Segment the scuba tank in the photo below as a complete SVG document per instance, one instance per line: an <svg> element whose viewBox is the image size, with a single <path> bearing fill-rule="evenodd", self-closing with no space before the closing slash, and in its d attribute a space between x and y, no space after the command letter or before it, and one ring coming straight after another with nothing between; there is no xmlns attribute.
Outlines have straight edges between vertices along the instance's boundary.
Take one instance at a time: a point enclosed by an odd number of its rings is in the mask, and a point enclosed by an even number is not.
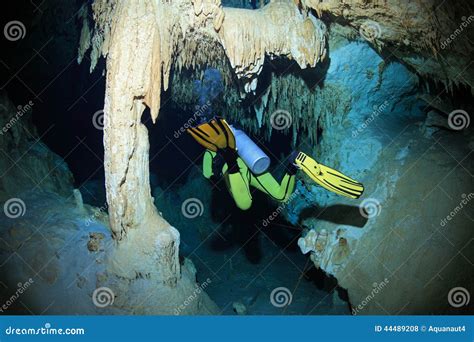
<svg viewBox="0 0 474 342"><path fill-rule="evenodd" d="M232 126L230 126L234 134L236 143L237 151L238 155L245 163L254 174L258 175L264 173L268 168L270 164L270 159L243 131L236 128Z"/></svg>

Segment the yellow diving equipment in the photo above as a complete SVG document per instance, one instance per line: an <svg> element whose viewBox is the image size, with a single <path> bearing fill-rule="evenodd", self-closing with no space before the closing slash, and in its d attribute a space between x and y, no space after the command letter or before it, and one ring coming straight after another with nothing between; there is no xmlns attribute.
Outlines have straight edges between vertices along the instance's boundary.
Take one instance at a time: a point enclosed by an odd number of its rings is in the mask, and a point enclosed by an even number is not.
<svg viewBox="0 0 474 342"><path fill-rule="evenodd" d="M222 118L216 117L207 122L199 125L188 129L187 130L197 142L207 149L211 151L217 152L218 149L222 149L229 148L235 151L236 147L236 144L234 135L230 127L227 122Z"/></svg>
<svg viewBox="0 0 474 342"><path fill-rule="evenodd" d="M296 165L310 177L315 182L326 189L340 195L355 199L359 198L363 194L364 188L362 184L346 176L340 172L317 162L313 159L302 152L300 152L295 160Z"/></svg>

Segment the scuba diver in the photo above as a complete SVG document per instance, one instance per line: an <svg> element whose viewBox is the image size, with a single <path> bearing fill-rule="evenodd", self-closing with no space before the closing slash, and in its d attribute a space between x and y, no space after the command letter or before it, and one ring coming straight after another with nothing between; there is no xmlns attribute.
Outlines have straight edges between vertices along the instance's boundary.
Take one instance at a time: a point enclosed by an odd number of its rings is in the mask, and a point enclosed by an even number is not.
<svg viewBox="0 0 474 342"><path fill-rule="evenodd" d="M317 162L303 152L293 152L286 167L286 171L280 183L267 171L270 164L270 159L244 132L229 125L224 118L216 117L208 121L186 130L200 144L206 149L203 159L203 176L209 180L212 176L219 176L223 175L228 189L237 206L243 210L250 209L252 202L250 187L254 187L280 202L285 202L289 199L295 188L295 176L298 170L302 170L316 183L326 189L340 195L355 199L359 198L362 194L364 189L362 184L331 168Z"/></svg>

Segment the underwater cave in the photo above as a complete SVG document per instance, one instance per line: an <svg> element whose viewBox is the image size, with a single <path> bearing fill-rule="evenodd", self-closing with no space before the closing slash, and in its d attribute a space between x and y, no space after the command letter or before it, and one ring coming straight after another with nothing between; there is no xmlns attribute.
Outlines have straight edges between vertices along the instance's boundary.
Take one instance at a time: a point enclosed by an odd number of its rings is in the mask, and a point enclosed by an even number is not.
<svg viewBox="0 0 474 342"><path fill-rule="evenodd" d="M300 1L174 0L46 0L40 4L21 0L3 14L0 103L0 311L4 314L206 315L325 315L472 314L470 295L474 290L473 173L474 169L473 100L473 3L465 1L418 0L414 1L304 0Z"/></svg>

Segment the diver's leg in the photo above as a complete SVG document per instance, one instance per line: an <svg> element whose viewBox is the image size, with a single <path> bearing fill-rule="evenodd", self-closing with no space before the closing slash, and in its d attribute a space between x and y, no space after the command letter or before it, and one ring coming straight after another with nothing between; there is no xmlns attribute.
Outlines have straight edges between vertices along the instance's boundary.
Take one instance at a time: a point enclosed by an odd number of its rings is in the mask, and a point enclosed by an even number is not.
<svg viewBox="0 0 474 342"><path fill-rule="evenodd" d="M282 180L279 184L272 175L268 172L258 176L251 175L250 181L250 185L269 195L274 199L283 202L287 202L294 190L296 181L295 177L298 167L294 163L297 153L295 152L290 155L288 163L286 167L286 172L282 179Z"/></svg>
<svg viewBox="0 0 474 342"><path fill-rule="evenodd" d="M209 179L214 175L213 170L213 160L217 153L209 150L206 150L203 157L203 161L202 170L203 174L206 179Z"/></svg>
<svg viewBox="0 0 474 342"><path fill-rule="evenodd" d="M250 180L250 173L244 162L237 158L237 153L226 151L223 155L226 162L223 171L229 191L235 202L238 207L243 210L249 209L252 203L252 199L249 186Z"/></svg>
<svg viewBox="0 0 474 342"><path fill-rule="evenodd" d="M279 184L271 174L268 172L258 176L252 175L251 177L250 184L254 187L267 194L277 201L286 202L289 198L293 192L295 188L295 174L286 173L283 177L282 181Z"/></svg>
<svg viewBox="0 0 474 342"><path fill-rule="evenodd" d="M252 203L252 199L249 188L249 183L245 180L243 175L239 172L232 174L227 174L228 180L228 187L231 194L237 206L238 207L243 210L246 210L250 208Z"/></svg>

